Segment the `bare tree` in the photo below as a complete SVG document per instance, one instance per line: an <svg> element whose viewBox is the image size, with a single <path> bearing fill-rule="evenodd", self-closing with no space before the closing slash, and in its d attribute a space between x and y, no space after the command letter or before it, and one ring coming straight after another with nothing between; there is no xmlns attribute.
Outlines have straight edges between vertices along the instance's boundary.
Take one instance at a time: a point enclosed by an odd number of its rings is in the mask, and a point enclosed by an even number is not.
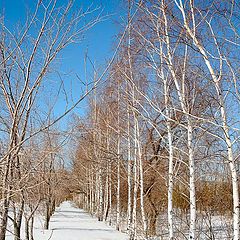
<svg viewBox="0 0 240 240"><path fill-rule="evenodd" d="M1 100L5 103L6 107L3 111L7 119L2 121L2 125L6 125L6 136L8 139L6 150L2 156L0 161L3 166L1 198L2 203L1 216L0 239L4 240L7 226L8 212L10 202L15 193L14 179L19 176L20 163L20 159L19 155L25 142L33 136L40 132L44 129L48 128L49 124L41 127L34 133L29 133L29 120L33 112L42 90L41 87L47 84L47 80L50 75L50 70L62 50L71 44L81 42L83 34L90 28L101 20L100 15L83 24L83 19L96 10L87 9L73 13L73 3L71 0L66 6L60 7L56 7L56 1L50 1L45 3L44 1L38 1L33 14L29 17L21 30L17 32L11 31L1 20L1 40L0 45L1 51L0 55L1 63L1 76L0 80L1 90ZM61 116L49 125L52 125L70 111L85 97L83 96ZM19 224L22 215L21 210L19 213ZM35 32L30 36L29 32ZM18 238L20 233L16 233Z"/></svg>

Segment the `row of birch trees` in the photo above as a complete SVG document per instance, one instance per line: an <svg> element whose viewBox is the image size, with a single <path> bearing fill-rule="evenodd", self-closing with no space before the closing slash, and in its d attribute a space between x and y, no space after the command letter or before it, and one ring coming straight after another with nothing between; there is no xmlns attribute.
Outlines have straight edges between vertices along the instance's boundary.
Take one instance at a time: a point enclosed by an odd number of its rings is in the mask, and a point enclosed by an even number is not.
<svg viewBox="0 0 240 240"><path fill-rule="evenodd" d="M97 215L99 220L104 220L115 225L116 229L127 231L131 239L147 239L154 236L159 236L163 239L239 239L239 115L239 19L239 3L235 1L213 1L173 0L133 1L129 0L126 4L128 11L124 40L120 50L110 70L108 80L93 92L89 101L89 111L86 117L81 119L77 131L78 146L73 163L73 181L76 193L75 200L80 206Z"/></svg>

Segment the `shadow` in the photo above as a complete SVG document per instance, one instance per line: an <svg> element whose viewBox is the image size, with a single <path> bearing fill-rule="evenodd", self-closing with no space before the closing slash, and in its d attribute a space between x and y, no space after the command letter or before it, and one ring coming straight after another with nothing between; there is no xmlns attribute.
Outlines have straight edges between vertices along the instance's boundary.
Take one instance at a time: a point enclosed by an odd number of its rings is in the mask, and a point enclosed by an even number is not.
<svg viewBox="0 0 240 240"><path fill-rule="evenodd" d="M68 230L71 231L84 231L84 232L88 231L90 232L97 231L109 233L114 233L117 231L110 229L103 229L97 228L89 229L83 228L79 228L75 227L77 228L65 227L67 228L51 228L52 231Z"/></svg>
<svg viewBox="0 0 240 240"><path fill-rule="evenodd" d="M60 214L56 214L55 216L55 213L52 217L52 219L65 219L63 218L68 219L73 219L75 218L79 220L79 221L84 220L95 220L93 219L92 219L88 216L77 214L79 215L70 215Z"/></svg>
<svg viewBox="0 0 240 240"><path fill-rule="evenodd" d="M65 222L65 219L57 218L56 220L53 218L54 219L49 222L54 223L60 223ZM71 222L81 223L81 219L75 219L77 220L71 219Z"/></svg>
<svg viewBox="0 0 240 240"><path fill-rule="evenodd" d="M68 213L73 214L71 213L76 214L87 214L84 212L80 211L76 211L68 210L70 211L66 210L56 210L55 213L63 213L67 214Z"/></svg>

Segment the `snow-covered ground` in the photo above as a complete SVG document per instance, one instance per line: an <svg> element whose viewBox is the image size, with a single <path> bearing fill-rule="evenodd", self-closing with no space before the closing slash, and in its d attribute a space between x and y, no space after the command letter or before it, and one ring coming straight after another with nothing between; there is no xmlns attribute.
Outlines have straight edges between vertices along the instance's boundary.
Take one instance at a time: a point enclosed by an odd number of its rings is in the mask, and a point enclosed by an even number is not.
<svg viewBox="0 0 240 240"><path fill-rule="evenodd" d="M50 221L50 230L43 230L43 219L39 214L35 217L34 232L34 240L129 240L128 236L115 230L114 228L107 225L107 223L101 222L84 211L84 210L74 207L73 203L65 201L56 210ZM197 224L197 239L202 240L214 239L219 240L228 240L232 239L231 234L231 225L230 218L226 216L216 216L206 217L198 215ZM175 222L174 226L175 238L179 240L186 239L188 234L188 225L187 216L179 216L179 218L175 217ZM158 237L153 238L157 240L168 240L167 219L166 213L159 216L158 223ZM14 240L13 236L9 231L7 234L7 240ZM24 220L23 218L22 230L22 234L21 238L24 240ZM124 220L121 223L123 230L126 223ZM10 224L9 228L10 232L12 228Z"/></svg>
<svg viewBox="0 0 240 240"><path fill-rule="evenodd" d="M42 227L43 224L41 218L37 218L36 220L34 232L34 239L37 240L126 240L128 239L127 235L119 232L108 226L103 222L99 222L97 219L92 217L87 213L84 210L74 207L71 202L63 202L56 210L50 221L50 230L43 230ZM12 240L13 238L12 234L8 233L7 236L7 240ZM24 239L24 230L21 238Z"/></svg>

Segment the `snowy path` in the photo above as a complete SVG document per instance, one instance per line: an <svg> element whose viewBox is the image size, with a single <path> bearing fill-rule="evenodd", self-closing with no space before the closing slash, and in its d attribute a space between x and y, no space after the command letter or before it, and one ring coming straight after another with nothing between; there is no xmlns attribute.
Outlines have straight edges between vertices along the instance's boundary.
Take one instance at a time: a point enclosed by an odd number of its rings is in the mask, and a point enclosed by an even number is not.
<svg viewBox="0 0 240 240"><path fill-rule="evenodd" d="M35 235L34 233L35 240L126 240L128 239L127 235L119 232L108 226L103 222L99 222L97 219L92 217L87 213L84 210L76 208L72 206L71 202L63 202L56 210L50 221L50 229L42 231L40 225L34 229ZM12 238L7 237L7 240ZM22 237L25 235L23 233Z"/></svg>
<svg viewBox="0 0 240 240"><path fill-rule="evenodd" d="M126 235L118 232L112 228L106 225L105 223L97 221L97 219L93 218L88 214L82 210L71 206L71 202L64 202L56 211L54 215L52 216L50 224L50 228L52 232L51 240L115 240L113 239L119 240L123 240L128 239Z"/></svg>

